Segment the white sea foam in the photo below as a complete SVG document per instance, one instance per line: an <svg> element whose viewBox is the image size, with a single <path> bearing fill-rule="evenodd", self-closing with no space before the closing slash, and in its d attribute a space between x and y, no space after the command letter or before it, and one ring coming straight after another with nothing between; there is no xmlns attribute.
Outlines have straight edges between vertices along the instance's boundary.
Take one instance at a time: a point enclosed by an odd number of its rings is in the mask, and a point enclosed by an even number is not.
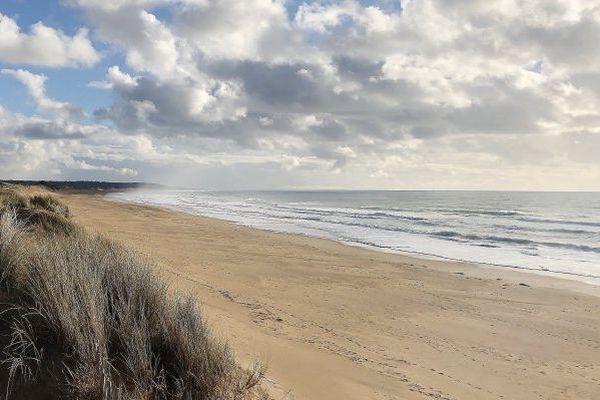
<svg viewBox="0 0 600 400"><path fill-rule="evenodd" d="M284 232L299 233L395 251L416 253L450 259L515 268L546 274L551 274L600 284L600 193L453 192L371 191L332 192L314 191L248 192L210 192L198 190L128 191L111 195L116 199L166 206L190 213L215 217L258 228Z"/></svg>

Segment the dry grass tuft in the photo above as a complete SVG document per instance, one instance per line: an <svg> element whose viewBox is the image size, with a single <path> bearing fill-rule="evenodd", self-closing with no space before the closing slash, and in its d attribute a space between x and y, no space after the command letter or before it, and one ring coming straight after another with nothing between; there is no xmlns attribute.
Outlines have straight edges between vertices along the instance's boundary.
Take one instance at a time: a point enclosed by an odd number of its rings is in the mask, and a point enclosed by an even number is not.
<svg viewBox="0 0 600 400"><path fill-rule="evenodd" d="M0 295L1 301L0 341L3 357L0 367L0 381L7 397L18 399L32 398L63 399L162 399L235 400L265 398L258 385L264 371L259 367L247 371L239 367L227 345L212 335L200 313L195 298L176 294L171 296L163 279L157 276L151 263L124 246L96 235L92 235L77 227L69 219L68 208L48 194L25 194L15 187L0 189Z"/></svg>
<svg viewBox="0 0 600 400"><path fill-rule="evenodd" d="M69 208L41 187L24 187L13 185L0 185L0 209L10 209L16 212L18 220L31 227L45 231L68 233L73 231L75 227L69 220Z"/></svg>

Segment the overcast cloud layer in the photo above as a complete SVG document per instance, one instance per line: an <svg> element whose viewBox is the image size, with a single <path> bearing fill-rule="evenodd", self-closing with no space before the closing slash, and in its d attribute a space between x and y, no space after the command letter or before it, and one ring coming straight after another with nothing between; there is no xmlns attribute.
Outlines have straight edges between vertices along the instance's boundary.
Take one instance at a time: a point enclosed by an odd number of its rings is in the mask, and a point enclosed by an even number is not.
<svg viewBox="0 0 600 400"><path fill-rule="evenodd" d="M205 0L68 0L57 5L66 16L80 16L81 26L74 30L41 21L31 26L19 24L18 16L5 14L0 4L0 80L13 80L29 107L4 97L0 109L0 178L139 180L213 188L262 188L503 189L600 190L600 6L585 0L463 0L361 1ZM84 76L109 57L116 62L99 71L81 90L107 100L89 110L65 100L70 97L59 89L49 92L51 72L63 69Z"/></svg>

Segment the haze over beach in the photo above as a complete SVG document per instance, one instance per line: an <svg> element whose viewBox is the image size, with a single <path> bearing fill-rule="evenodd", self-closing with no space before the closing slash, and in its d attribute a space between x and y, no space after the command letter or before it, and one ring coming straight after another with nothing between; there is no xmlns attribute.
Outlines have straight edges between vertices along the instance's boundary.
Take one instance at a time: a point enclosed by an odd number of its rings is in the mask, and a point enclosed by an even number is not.
<svg viewBox="0 0 600 400"><path fill-rule="evenodd" d="M3 0L0 9L0 399L205 400L312 399L600 399L600 3L581 0L246 0Z"/></svg>

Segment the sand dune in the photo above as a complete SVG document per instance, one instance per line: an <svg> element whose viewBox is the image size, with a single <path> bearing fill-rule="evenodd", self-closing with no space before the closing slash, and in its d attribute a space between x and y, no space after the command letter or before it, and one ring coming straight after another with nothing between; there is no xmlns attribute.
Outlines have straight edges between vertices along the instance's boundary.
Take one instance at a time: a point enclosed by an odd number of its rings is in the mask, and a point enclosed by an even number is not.
<svg viewBox="0 0 600 400"><path fill-rule="evenodd" d="M273 233L157 208L108 201L99 195L64 194L77 222L129 244L157 260L174 287L197 293L216 332L229 340L242 361L249 362L257 358L268 361L267 384L275 398L309 399L600 399L600 288L580 283L516 272L387 254L302 236Z"/></svg>

